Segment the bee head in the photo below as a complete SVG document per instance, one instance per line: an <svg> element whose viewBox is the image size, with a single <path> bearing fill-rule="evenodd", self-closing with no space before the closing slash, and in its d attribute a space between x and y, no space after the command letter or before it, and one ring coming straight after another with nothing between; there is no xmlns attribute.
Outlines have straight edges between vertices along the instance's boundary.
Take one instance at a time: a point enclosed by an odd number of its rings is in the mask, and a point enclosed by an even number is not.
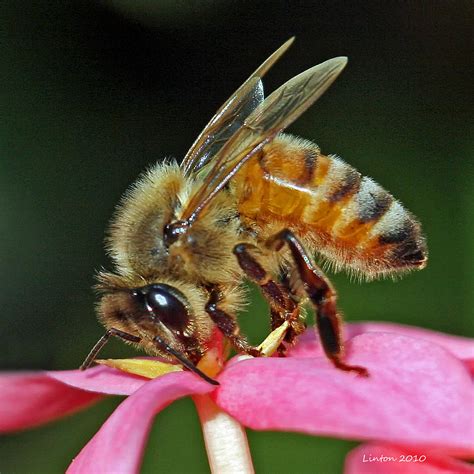
<svg viewBox="0 0 474 474"><path fill-rule="evenodd" d="M197 360L200 356L202 345L210 336L212 328L204 309L206 300L206 295L200 292L195 286L167 278L162 281L147 282L141 278L129 278L107 273L100 273L99 278L100 284L96 287L102 294L98 307L99 320L108 328L114 328L141 338L140 346L152 354L167 357L156 343L157 338L176 350L184 354L192 360Z"/></svg>

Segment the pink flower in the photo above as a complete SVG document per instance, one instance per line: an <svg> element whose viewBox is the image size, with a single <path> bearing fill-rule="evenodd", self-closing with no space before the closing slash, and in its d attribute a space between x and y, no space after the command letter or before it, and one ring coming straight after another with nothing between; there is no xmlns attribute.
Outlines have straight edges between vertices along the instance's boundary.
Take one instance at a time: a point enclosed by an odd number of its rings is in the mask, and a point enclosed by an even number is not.
<svg viewBox="0 0 474 474"><path fill-rule="evenodd" d="M211 462L233 462L245 457L227 452L220 460L213 455L216 430L221 444L225 444L225 438L246 440L240 425L258 430L294 431L310 434L373 441L377 444L362 445L351 453L346 460L346 473L395 472L435 472L442 465L456 466L454 472L464 472L465 464L452 458L474 456L473 388L471 374L474 367L474 344L470 340L420 329L392 324L359 323L347 326L347 358L350 363L367 367L371 373L368 379L334 369L326 359L312 331L308 331L286 358L231 359L217 378L221 386L214 387L188 371L176 371L151 380L104 366L95 367L85 372L71 371L17 374L0 376L0 433L34 426L81 409L105 395L128 395L70 465L69 472L138 471L149 431L156 414L175 399L192 395L201 418ZM372 457L410 455L427 456L423 462L400 463L371 461L363 463L364 455ZM414 471L429 466L431 471Z"/></svg>

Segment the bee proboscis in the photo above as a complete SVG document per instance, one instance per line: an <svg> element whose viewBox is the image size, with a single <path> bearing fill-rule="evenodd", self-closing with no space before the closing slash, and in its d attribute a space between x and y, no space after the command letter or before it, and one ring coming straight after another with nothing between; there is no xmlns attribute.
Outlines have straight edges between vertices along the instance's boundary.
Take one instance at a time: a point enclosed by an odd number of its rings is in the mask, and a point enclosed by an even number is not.
<svg viewBox="0 0 474 474"><path fill-rule="evenodd" d="M307 299L314 306L321 341L327 357L340 369L367 375L366 368L348 365L344 360L340 317L336 305L336 294L330 282L312 258L316 252L334 266L372 278L425 266L427 258L426 244L418 222L397 200L371 179L362 175L336 155L324 155L315 143L281 133L322 95L347 64L346 57L333 58L294 77L264 99L261 78L293 42L291 38L269 57L220 108L201 133L179 166L176 162L159 163L145 173L125 195L113 220L108 238L108 249L115 265L114 273L102 272L98 276L101 295L97 313L107 332L93 348L82 367L88 367L109 338L114 335L142 348L151 354L178 361L210 382L217 383L195 367L206 352L215 331L220 331L237 351L259 356L259 352L240 332L236 315L246 300L242 282L247 279L256 283L269 303L272 330L287 321L290 326L278 351L282 356L305 328L301 304Z"/></svg>

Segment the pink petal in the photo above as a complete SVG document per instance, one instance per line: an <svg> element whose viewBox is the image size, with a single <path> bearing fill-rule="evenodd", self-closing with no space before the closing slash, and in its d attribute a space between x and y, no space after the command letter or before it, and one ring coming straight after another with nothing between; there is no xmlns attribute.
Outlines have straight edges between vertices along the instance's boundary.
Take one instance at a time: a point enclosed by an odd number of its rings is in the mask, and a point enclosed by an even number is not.
<svg viewBox="0 0 474 474"><path fill-rule="evenodd" d="M127 473L135 473L139 471L145 445L153 420L156 414L174 400L190 394L204 394L216 389L215 387L202 380L192 373L183 371L171 373L149 381L141 388L126 399L121 404L103 425L98 432L81 451L69 467L68 473L114 472ZM180 449L177 449L176 455L180 455Z"/></svg>
<svg viewBox="0 0 474 474"><path fill-rule="evenodd" d="M474 340L460 336L456 336L413 326L392 323L362 322L348 325L347 332L347 339L351 338L357 335L369 332L389 332L426 340L437 344L446 349L458 358L466 360L470 359L474 360Z"/></svg>
<svg viewBox="0 0 474 474"><path fill-rule="evenodd" d="M323 356L311 358L277 358L244 360L229 366L219 377L220 387L216 394L216 403L246 426L261 430L285 430L358 439L375 439L427 447L434 446L454 454L474 453L473 394L472 381L463 364L441 347L426 341L388 333L370 333L354 337L347 345L348 362L367 367L371 375L367 379L332 368Z"/></svg>
<svg viewBox="0 0 474 474"><path fill-rule="evenodd" d="M472 474L474 466L470 464L459 461L448 456L430 451L417 451L400 448L395 446L371 443L360 446L351 451L346 458L345 465L344 474L459 474Z"/></svg>
<svg viewBox="0 0 474 474"><path fill-rule="evenodd" d="M347 340L365 333L384 332L402 335L425 340L437 344L450 352L458 358L463 360L469 364L474 364L474 341L471 339L406 325L391 323L365 322L359 323L344 324L344 339ZM313 328L309 328L300 338L297 345L290 352L290 356L295 357L313 357L316 351L322 354L322 350L318 339Z"/></svg>
<svg viewBox="0 0 474 474"><path fill-rule="evenodd" d="M91 392L114 395L130 395L147 383L148 379L112 368L104 366L96 366L84 371L76 370L48 372L50 377L72 387Z"/></svg>
<svg viewBox="0 0 474 474"><path fill-rule="evenodd" d="M75 412L90 405L103 397L99 395L72 388L58 381L54 380L45 372L30 373L1 373L0 378L0 432L5 432L33 427Z"/></svg>

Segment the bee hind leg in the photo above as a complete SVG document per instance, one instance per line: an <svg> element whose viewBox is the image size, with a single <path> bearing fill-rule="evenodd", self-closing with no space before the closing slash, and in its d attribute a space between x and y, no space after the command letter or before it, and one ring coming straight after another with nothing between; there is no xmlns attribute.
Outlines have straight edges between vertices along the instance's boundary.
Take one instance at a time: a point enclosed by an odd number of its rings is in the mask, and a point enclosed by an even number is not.
<svg viewBox="0 0 474 474"><path fill-rule="evenodd" d="M235 319L219 307L219 303L222 297L218 287L214 286L209 288L210 292L210 297L208 302L205 307L206 311L217 326L238 352L242 352L257 357L261 355L259 350L255 347L250 345L245 338L245 337L240 334L240 329Z"/></svg>
<svg viewBox="0 0 474 474"><path fill-rule="evenodd" d="M288 245L299 275L304 284L305 290L316 311L317 326L323 348L327 356L337 368L346 371L353 371L363 376L368 376L368 371L364 367L348 365L343 360L343 352L344 348L341 331L342 322L336 306L336 293L329 281L320 268L314 264L297 237L289 229L284 229L266 241L267 247L276 251L280 250L285 243Z"/></svg>

